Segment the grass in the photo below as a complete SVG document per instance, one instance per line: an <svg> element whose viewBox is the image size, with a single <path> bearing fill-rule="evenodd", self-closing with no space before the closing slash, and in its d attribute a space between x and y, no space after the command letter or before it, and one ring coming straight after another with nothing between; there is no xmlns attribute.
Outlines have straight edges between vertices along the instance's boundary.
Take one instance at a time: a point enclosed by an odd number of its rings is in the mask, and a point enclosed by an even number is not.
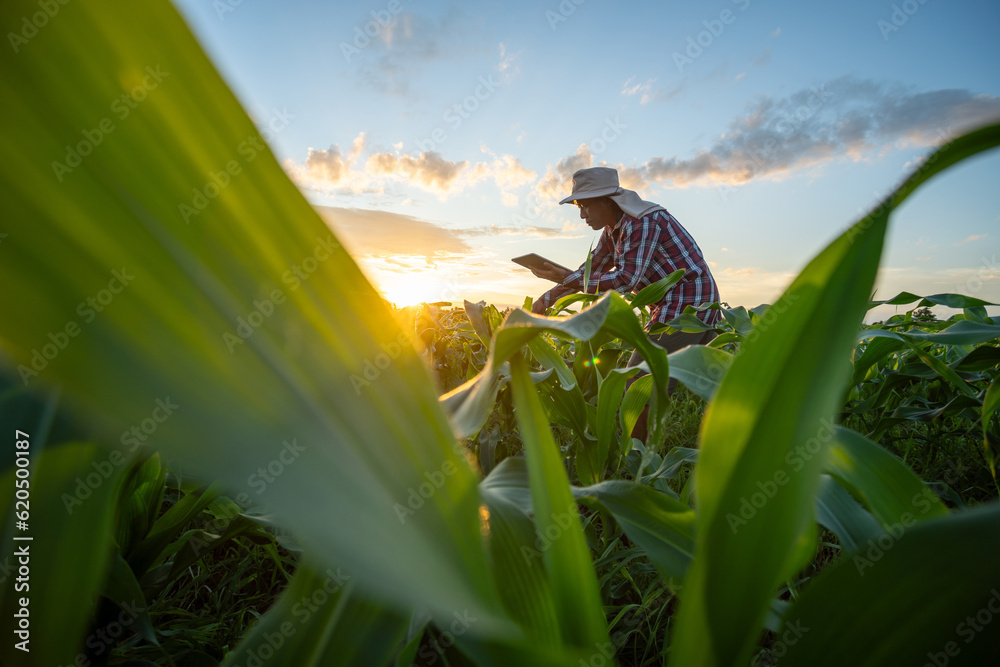
<svg viewBox="0 0 1000 667"><path fill-rule="evenodd" d="M922 479L933 487L950 506L957 507L973 506L996 500L997 493L988 465L983 456L982 432L975 429L976 423L957 417L949 417L929 422L905 422L889 428L877 442L905 462ZM861 425L857 417L845 419L845 425L856 428Z"/></svg>
<svg viewBox="0 0 1000 667"><path fill-rule="evenodd" d="M298 561L297 552L288 550L278 542L262 543L243 537L236 537L219 547L205 551L204 555L179 576L170 581L157 596L146 601L160 640L160 647L153 646L134 635L116 647L110 664L123 664L143 660L159 665L179 665L218 664L271 606L286 587ZM185 529L218 534L226 525L207 508ZM182 492L170 488L162 505L161 516L180 499Z"/></svg>

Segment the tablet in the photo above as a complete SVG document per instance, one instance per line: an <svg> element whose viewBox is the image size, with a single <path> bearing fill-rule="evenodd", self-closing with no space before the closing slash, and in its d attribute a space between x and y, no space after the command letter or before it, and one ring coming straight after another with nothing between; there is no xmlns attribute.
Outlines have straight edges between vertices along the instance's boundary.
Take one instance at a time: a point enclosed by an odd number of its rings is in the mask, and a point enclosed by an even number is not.
<svg viewBox="0 0 1000 667"><path fill-rule="evenodd" d="M569 272L572 270L557 263L542 257L536 254L533 253L517 257L510 260L516 263L527 268L533 268L544 269L544 264L547 263L559 269Z"/></svg>

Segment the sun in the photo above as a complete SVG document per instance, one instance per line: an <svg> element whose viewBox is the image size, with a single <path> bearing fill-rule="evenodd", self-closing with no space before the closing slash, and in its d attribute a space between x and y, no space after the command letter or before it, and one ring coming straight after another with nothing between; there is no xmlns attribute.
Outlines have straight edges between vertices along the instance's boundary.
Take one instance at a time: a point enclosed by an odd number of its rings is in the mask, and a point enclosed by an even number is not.
<svg viewBox="0 0 1000 667"><path fill-rule="evenodd" d="M416 275L394 277L381 281L379 290L385 299L399 308L416 305L423 302L430 302L439 301L440 290L436 289L434 284Z"/></svg>

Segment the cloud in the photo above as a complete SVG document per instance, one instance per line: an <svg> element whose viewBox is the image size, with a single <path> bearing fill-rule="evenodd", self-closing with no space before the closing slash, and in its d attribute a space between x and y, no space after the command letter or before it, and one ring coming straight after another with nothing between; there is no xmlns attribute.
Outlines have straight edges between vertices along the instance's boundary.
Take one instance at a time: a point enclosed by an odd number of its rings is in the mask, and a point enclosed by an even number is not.
<svg viewBox="0 0 1000 667"><path fill-rule="evenodd" d="M994 261L985 262L979 268L963 267L947 269L938 273L949 279L956 279L962 283L949 291L966 294L970 294L979 285L976 283L985 283L995 281L1000 281L1000 266ZM980 296L986 300L994 301L996 298ZM946 284L943 279L939 284Z"/></svg>
<svg viewBox="0 0 1000 667"><path fill-rule="evenodd" d="M535 172L524 166L520 159L509 155L497 155L483 145L482 150L490 156L490 160L473 163L467 160L450 161L434 150L413 154L402 151L402 143L394 145L395 152L372 152L362 159L367 147L366 135L362 132L353 140L351 152L345 157L337 143L324 150L309 149L306 160L300 164L290 161L285 162L285 169L300 186L310 189L338 188L343 194L366 192L381 192L388 181L402 181L410 185L442 195L457 192L482 180L493 179L501 193L502 200L509 206L517 206L518 197L514 191L537 178Z"/></svg>
<svg viewBox="0 0 1000 667"><path fill-rule="evenodd" d="M975 241L985 238L990 234L985 233L983 234L975 235L971 235L965 239L961 241L954 244L955 246L959 246Z"/></svg>
<svg viewBox="0 0 1000 667"><path fill-rule="evenodd" d="M535 187L543 200L560 200L568 195L572 190L572 176L577 170L591 167L593 163L593 158L588 144L584 143L579 146L574 154L560 160L554 168L548 167L546 173Z"/></svg>
<svg viewBox="0 0 1000 667"><path fill-rule="evenodd" d="M625 96L633 96L641 93L640 104L643 105L656 101L661 101L670 97L664 88L653 89L653 85L657 79L653 78L641 84L632 84L635 78L634 76L624 83L621 94ZM673 88L673 95L680 91L680 87Z"/></svg>
<svg viewBox="0 0 1000 667"><path fill-rule="evenodd" d="M348 167L337 145L331 145L329 149L324 150L308 149L308 155L304 165L306 172L314 178L336 184L340 183L347 174Z"/></svg>
<svg viewBox="0 0 1000 667"><path fill-rule="evenodd" d="M632 85L632 83L635 79L635 76L631 76L623 85L621 94L625 96L631 96L644 91L648 90L651 85L656 79L650 79L644 84L638 84Z"/></svg>
<svg viewBox="0 0 1000 667"><path fill-rule="evenodd" d="M536 294L545 288L542 281L507 261L509 254L496 252L499 241L486 239L522 236L550 239L573 238L574 225L567 223L562 230L538 226L504 227L451 228L407 215L383 211L321 206L314 207L346 247L365 274L390 301L403 305L424 301L458 301L466 297L474 301L484 298L495 304L519 304L525 294ZM483 239L481 244L470 239Z"/></svg>
<svg viewBox="0 0 1000 667"><path fill-rule="evenodd" d="M404 178L421 187L442 192L448 192L457 178L469 165L468 161L453 162L444 159L439 152L427 151L415 157L405 153L399 156L388 153L377 153L369 156L365 165L366 171L375 176L388 176Z"/></svg>
<svg viewBox="0 0 1000 667"><path fill-rule="evenodd" d="M351 164L360 156L365 147L366 141L366 133L361 131L352 143L352 150L348 159Z"/></svg>
<svg viewBox="0 0 1000 667"><path fill-rule="evenodd" d="M575 153L560 160L555 167L549 166L545 174L536 185L536 189L541 201L554 203L569 195L572 190L572 176L577 170L595 166L592 152L588 144L584 143L577 148ZM617 170L621 187L632 190L641 191L647 188L646 169L630 167L620 164L612 164L602 161L599 166L609 166Z"/></svg>
<svg viewBox="0 0 1000 667"><path fill-rule="evenodd" d="M499 60L497 68L503 83L509 83L513 77L520 73L520 67L516 62L522 52L513 53L509 53L509 46L502 42L499 45Z"/></svg>
<svg viewBox="0 0 1000 667"><path fill-rule="evenodd" d="M437 258L471 253L474 249L462 239L459 231L447 228L406 215L382 211L321 206L315 208L354 257L400 257L423 258L428 263Z"/></svg>
<svg viewBox="0 0 1000 667"><path fill-rule="evenodd" d="M475 173L478 178L492 178L500 190L502 202L509 207L515 207L518 203L518 196L512 191L530 182L536 178L536 173L524 166L520 159L509 155L502 155L498 156L483 145L480 150L493 158L491 163L477 163Z"/></svg>
<svg viewBox="0 0 1000 667"><path fill-rule="evenodd" d="M291 178L302 187L309 189L333 186L347 192L365 192L372 191L371 180L355 167L366 146L366 134L362 131L352 142L350 153L345 156L339 144L332 144L326 149L308 148L306 160L300 164L292 160L286 160L282 165Z"/></svg>
<svg viewBox="0 0 1000 667"><path fill-rule="evenodd" d="M763 273L761 269L757 267L742 267L738 268L728 267L723 270L722 275L728 278L736 280L743 280Z"/></svg>
<svg viewBox="0 0 1000 667"><path fill-rule="evenodd" d="M381 24L377 35L368 42L357 48L340 46L360 86L389 94L409 97L413 95L411 86L430 64L439 61L453 60L474 52L482 52L481 25L465 16L459 8L453 7L442 16L430 19L405 11L391 18L387 24ZM364 29L374 23L370 14L360 17L356 25ZM353 47L358 47L358 39L352 30Z"/></svg>
<svg viewBox="0 0 1000 667"><path fill-rule="evenodd" d="M728 129L709 147L690 157L654 157L641 166L646 179L675 187L714 183L741 184L757 178L780 178L794 171L833 160L847 158L855 160L893 148L937 145L950 136L1000 116L1000 97L955 89L915 93L898 85L844 77L828 83L799 91L783 98L761 97L752 102L746 113L732 120Z"/></svg>
<svg viewBox="0 0 1000 667"><path fill-rule="evenodd" d="M669 89L665 88L653 88L656 78L648 79L644 84L634 83L635 77L633 76L624 83L621 92L622 96L634 96L641 93L640 104L643 105L653 102L663 102L671 100L680 94L683 89L683 83Z"/></svg>
<svg viewBox="0 0 1000 667"><path fill-rule="evenodd" d="M551 239L569 239L582 237L577 226L567 222L562 229L534 225L501 227L495 225L464 228L451 228L404 214L375 210L322 206L314 207L354 257L365 260L376 258L390 263L394 261L409 265L416 261L431 264L442 260L467 259L482 252L469 243L469 239L487 237L523 237Z"/></svg>
<svg viewBox="0 0 1000 667"><path fill-rule="evenodd" d="M462 236L514 236L540 238L551 240L583 238L584 234L575 232L582 231L580 226L568 221L561 229L531 225L512 227L502 227L493 225L476 228L469 228L461 230Z"/></svg>
<svg viewBox="0 0 1000 667"><path fill-rule="evenodd" d="M645 171L640 168L627 167L623 165L606 165L611 166L617 169L619 176L619 182L622 188L638 191L645 190L648 184L645 175Z"/></svg>

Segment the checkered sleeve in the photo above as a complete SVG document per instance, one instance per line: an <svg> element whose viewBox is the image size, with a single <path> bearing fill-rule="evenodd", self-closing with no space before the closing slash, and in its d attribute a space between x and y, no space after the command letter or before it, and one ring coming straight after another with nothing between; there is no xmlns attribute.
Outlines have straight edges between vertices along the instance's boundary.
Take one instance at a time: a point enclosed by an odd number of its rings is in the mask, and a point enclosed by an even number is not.
<svg viewBox="0 0 1000 667"><path fill-rule="evenodd" d="M610 230L605 229L593 251L591 262L591 278L588 285L588 293L595 293L599 291L593 277L613 266L613 243L610 239ZM583 287L583 276L587 262L583 262L577 270L570 273L564 278L562 285L573 292L582 291Z"/></svg>
<svg viewBox="0 0 1000 667"><path fill-rule="evenodd" d="M619 256L623 257L622 265L615 268L610 251L605 254L602 261L593 263L588 291L595 293L612 289L621 292L628 292L634 290L646 274L659 242L661 230L650 215L639 220L626 216L622 224ZM563 284L582 290L582 271L578 277L576 273L568 275ZM610 239L606 245L611 246Z"/></svg>
<svg viewBox="0 0 1000 667"><path fill-rule="evenodd" d="M559 298L577 291L567 287L565 285L559 284L546 292L539 297L538 301L542 303L547 308L552 307Z"/></svg>
<svg viewBox="0 0 1000 667"><path fill-rule="evenodd" d="M539 300L543 302L546 307L550 307L560 298L564 295L582 291L582 278L587 262L583 262L578 269L568 274L561 284L557 285L541 296ZM608 238L609 231L605 230L594 249L591 262L591 277L605 270L614 263L611 248L612 244ZM587 290L591 293L597 293L597 284L591 284Z"/></svg>

